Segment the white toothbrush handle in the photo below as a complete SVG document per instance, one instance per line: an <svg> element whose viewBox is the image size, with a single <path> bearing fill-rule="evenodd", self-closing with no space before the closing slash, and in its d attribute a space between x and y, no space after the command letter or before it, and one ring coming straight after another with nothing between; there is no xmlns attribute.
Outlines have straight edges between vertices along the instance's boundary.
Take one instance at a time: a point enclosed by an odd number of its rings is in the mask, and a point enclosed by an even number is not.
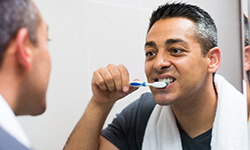
<svg viewBox="0 0 250 150"><path fill-rule="evenodd" d="M131 83L130 81L130 85L136 87L141 87L152 86L156 88L163 88L167 86L168 84L164 82L157 82L151 83L136 81L132 81Z"/></svg>

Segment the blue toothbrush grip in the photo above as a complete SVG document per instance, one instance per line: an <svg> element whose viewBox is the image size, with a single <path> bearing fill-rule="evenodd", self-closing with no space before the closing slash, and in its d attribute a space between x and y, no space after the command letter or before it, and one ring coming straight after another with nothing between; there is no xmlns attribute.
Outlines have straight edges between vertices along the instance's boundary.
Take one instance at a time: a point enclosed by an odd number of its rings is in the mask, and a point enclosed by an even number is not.
<svg viewBox="0 0 250 150"><path fill-rule="evenodd" d="M142 86L142 83L135 82L131 82L130 85L133 86L137 87Z"/></svg>

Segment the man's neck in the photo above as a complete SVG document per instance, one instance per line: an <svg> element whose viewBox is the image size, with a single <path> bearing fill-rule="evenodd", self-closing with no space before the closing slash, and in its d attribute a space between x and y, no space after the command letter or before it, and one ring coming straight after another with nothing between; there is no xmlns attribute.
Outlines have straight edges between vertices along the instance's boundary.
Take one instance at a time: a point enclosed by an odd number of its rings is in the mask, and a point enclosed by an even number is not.
<svg viewBox="0 0 250 150"><path fill-rule="evenodd" d="M18 81L13 78L10 76L7 77L4 73L3 75L0 71L0 84L1 82L0 89L0 93L4 98L7 102L13 111L15 112L15 110L17 103L17 98L15 97L17 97Z"/></svg>
<svg viewBox="0 0 250 150"><path fill-rule="evenodd" d="M196 137L200 135L208 130L212 128L215 116L217 105L217 95L215 89L214 91L213 85L206 90L206 91L199 94L192 98L184 100L185 102L180 105L174 105L176 104L171 105L171 107L180 125L185 132L192 138Z"/></svg>

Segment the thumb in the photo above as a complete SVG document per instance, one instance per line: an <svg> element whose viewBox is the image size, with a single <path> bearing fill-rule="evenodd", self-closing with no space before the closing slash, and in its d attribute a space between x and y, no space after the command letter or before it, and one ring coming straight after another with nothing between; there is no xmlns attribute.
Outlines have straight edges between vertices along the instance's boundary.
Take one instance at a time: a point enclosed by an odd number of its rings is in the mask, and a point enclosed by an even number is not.
<svg viewBox="0 0 250 150"><path fill-rule="evenodd" d="M137 90L139 87L129 86L128 94L129 93L131 93ZM139 81L139 79L135 79L132 81Z"/></svg>

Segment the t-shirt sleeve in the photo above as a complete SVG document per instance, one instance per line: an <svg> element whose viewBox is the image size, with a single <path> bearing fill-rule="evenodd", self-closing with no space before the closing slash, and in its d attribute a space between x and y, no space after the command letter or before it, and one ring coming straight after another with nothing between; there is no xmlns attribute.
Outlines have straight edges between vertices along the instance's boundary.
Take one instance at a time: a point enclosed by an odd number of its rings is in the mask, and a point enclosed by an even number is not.
<svg viewBox="0 0 250 150"><path fill-rule="evenodd" d="M141 146L146 126L147 122L152 111L156 103L155 102L152 94L150 93L145 93L137 100L128 105L125 109L123 109L121 113L116 115L111 124L109 124L107 128L105 128L102 132L102 136L103 136L117 147L122 150L137 149L141 149Z"/></svg>

